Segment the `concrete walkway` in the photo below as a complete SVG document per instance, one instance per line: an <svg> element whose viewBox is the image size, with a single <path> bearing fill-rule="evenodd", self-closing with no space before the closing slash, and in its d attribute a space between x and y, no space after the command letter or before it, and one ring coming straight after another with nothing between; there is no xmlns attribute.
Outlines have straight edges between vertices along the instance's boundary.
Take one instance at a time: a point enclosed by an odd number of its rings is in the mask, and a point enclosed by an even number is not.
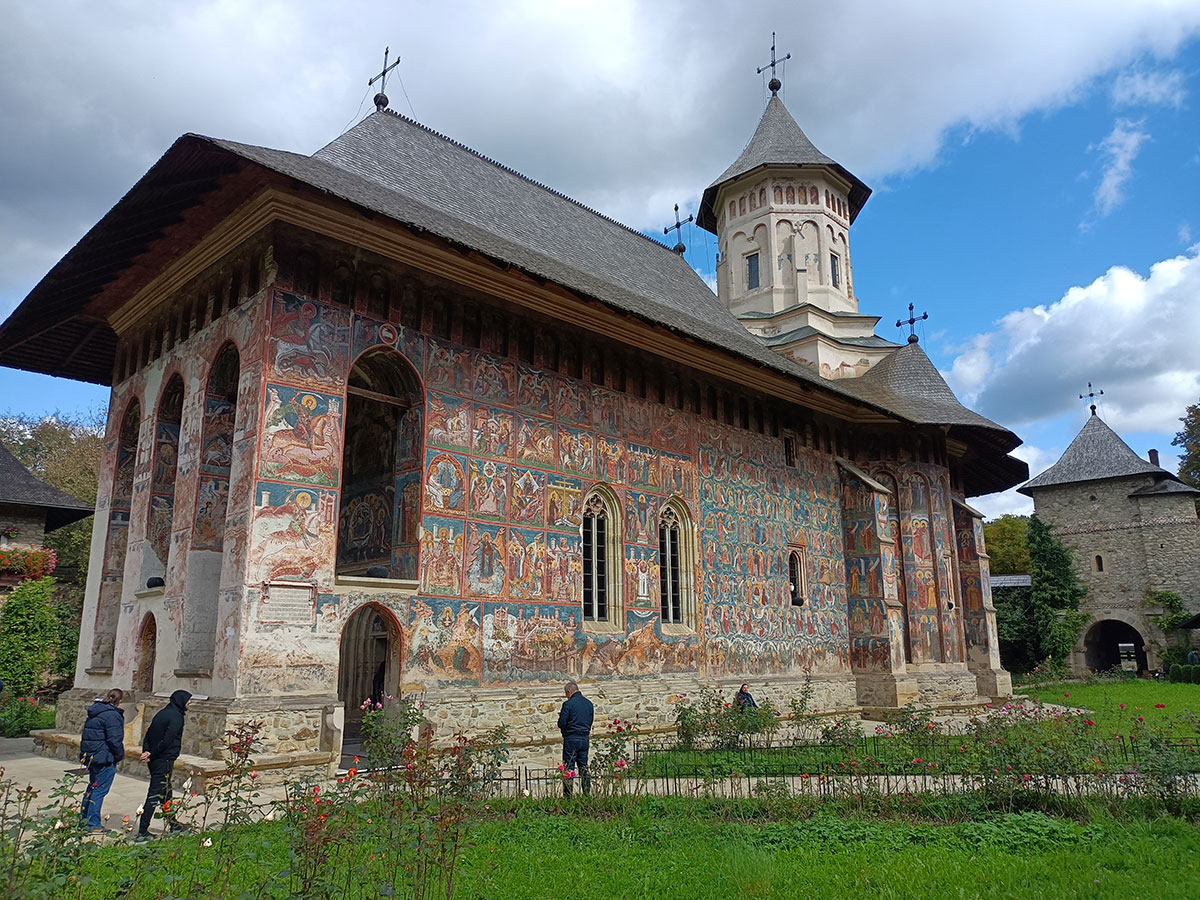
<svg viewBox="0 0 1200 900"><path fill-rule="evenodd" d="M38 792L33 804L34 810L48 814L56 813L60 802L52 797L55 787L67 779L72 793L80 797L85 787L86 769L60 759L46 757L34 752L32 737L20 738L0 738L0 781L12 781L19 790L29 786ZM118 771L102 808L106 827L119 832L136 832L139 809L145 801L149 785L149 776L137 777ZM205 814L202 797L187 799L180 821L190 827L201 828ZM265 808L283 797L283 788L263 788L256 801ZM210 824L220 818L221 808L215 803L206 816ZM150 826L151 833L159 834L164 828L163 820L157 817Z"/></svg>

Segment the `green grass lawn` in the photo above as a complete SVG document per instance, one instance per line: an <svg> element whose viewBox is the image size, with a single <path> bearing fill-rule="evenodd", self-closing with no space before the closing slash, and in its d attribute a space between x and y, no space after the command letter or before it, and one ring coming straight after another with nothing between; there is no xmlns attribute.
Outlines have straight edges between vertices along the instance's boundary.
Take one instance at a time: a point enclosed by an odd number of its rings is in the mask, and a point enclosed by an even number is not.
<svg viewBox="0 0 1200 900"><path fill-rule="evenodd" d="M1055 703L1089 710L1092 719L1107 733L1129 735L1133 729L1138 716L1143 716L1145 726L1169 727L1180 736L1198 737L1195 716L1200 715L1200 685L1154 681L1145 679L1124 681L1103 681L1092 684L1076 683L1049 684L1041 687L1026 687L1019 690L1037 698L1044 703Z"/></svg>
<svg viewBox="0 0 1200 900"><path fill-rule="evenodd" d="M1200 889L1200 826L1176 818L1121 822L1102 818L1083 824L1035 813L997 815L955 824L871 820L824 813L793 821L728 822L711 816L712 808L696 804L692 815L686 802L642 803L613 818L595 818L524 804L509 816L475 825L463 850L454 897L502 900L613 900L617 898L720 898L997 898L1193 898ZM191 837L162 842L156 849L167 857L139 857L118 846L98 852L87 861L89 879L80 896L109 899L125 877L134 881L127 900L180 894L194 876L189 863L199 849L202 862L214 853ZM289 896L286 832L275 823L242 829L237 838L238 854L228 890L213 896L271 898ZM340 897L391 897L393 875L387 853L396 849L361 836L332 856L327 872ZM397 883L396 896L408 896Z"/></svg>

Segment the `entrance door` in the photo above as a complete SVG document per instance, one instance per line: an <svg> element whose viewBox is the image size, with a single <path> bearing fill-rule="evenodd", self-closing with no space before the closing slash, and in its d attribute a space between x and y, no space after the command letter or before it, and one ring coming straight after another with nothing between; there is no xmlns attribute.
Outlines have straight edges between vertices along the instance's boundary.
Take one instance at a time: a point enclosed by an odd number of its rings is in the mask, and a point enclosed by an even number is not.
<svg viewBox="0 0 1200 900"><path fill-rule="evenodd" d="M152 614L147 614L143 622L139 635L137 647L137 665L133 679L133 686L136 692L149 694L153 692L156 657L157 629L155 619Z"/></svg>
<svg viewBox="0 0 1200 900"><path fill-rule="evenodd" d="M382 702L387 696L399 694L400 666L400 632L391 613L381 607L366 605L352 614L344 627L341 638L338 695L344 704L345 714L345 742L361 740L361 725L364 703Z"/></svg>

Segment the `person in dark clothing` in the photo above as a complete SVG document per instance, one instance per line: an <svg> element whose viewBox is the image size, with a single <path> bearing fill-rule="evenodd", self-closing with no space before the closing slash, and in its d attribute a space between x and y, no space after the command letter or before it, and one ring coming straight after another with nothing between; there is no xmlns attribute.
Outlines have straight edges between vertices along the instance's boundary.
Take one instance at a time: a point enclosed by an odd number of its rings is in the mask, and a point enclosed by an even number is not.
<svg viewBox="0 0 1200 900"><path fill-rule="evenodd" d="M757 704L749 690L748 683L743 683L734 697L734 703L736 708L742 711L757 708Z"/></svg>
<svg viewBox="0 0 1200 900"><path fill-rule="evenodd" d="M562 705L558 721L558 727L563 736L562 769L564 776L564 797L572 794L572 777L567 777L568 772L578 772L584 795L590 795L590 777L588 761L590 733L594 718L594 708L592 703L580 693L578 684L572 680L565 687L566 700Z"/></svg>
<svg viewBox="0 0 1200 900"><path fill-rule="evenodd" d="M124 715L120 705L123 699L123 691L115 688L109 690L102 699L96 700L89 708L81 736L80 759L88 769L88 784L84 792L81 809L81 824L94 834L111 833L102 825L101 810L103 801L111 787L118 763L124 758Z"/></svg>
<svg viewBox="0 0 1200 900"><path fill-rule="evenodd" d="M149 765L150 785L139 824L137 839L146 839L150 837L149 826L157 806L162 804L169 831L173 832L186 830L175 821L170 809L173 766L181 751L181 742L185 713L191 699L191 693L185 690L177 690L172 694L168 705L155 715L143 739L141 760Z"/></svg>

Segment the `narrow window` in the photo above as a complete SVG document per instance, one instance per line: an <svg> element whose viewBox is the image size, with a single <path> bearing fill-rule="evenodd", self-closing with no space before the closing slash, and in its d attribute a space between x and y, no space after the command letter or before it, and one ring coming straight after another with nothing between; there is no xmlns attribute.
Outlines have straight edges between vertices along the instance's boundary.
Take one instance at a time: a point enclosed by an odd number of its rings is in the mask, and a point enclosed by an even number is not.
<svg viewBox="0 0 1200 900"><path fill-rule="evenodd" d="M662 620L664 624L683 624L683 592L681 580L680 551L680 522L674 510L668 506L664 510L660 519L659 531L661 608Z"/></svg>
<svg viewBox="0 0 1200 900"><path fill-rule="evenodd" d="M795 444L793 436L786 436L783 438L784 446L785 462L788 467L793 468L796 466Z"/></svg>
<svg viewBox="0 0 1200 900"><path fill-rule="evenodd" d="M788 560L788 571L790 600L791 606L802 606L806 600L805 577L803 551L793 548L789 553Z"/></svg>
<svg viewBox="0 0 1200 900"><path fill-rule="evenodd" d="M759 255L756 253L746 256L746 273L747 289L752 290L756 289L760 286L759 269Z"/></svg>
<svg viewBox="0 0 1200 900"><path fill-rule="evenodd" d="M1096 555L1095 560L1096 572L1104 572L1104 566L1103 557L1100 555Z"/></svg>
<svg viewBox="0 0 1200 900"><path fill-rule="evenodd" d="M830 253L830 266L831 282L832 286L836 288L840 286L840 274L839 259L836 254Z"/></svg>
<svg viewBox="0 0 1200 900"><path fill-rule="evenodd" d="M607 525L607 509L601 497L594 495L588 499L583 519L583 617L585 621L608 622L608 595L607 572L608 568Z"/></svg>

